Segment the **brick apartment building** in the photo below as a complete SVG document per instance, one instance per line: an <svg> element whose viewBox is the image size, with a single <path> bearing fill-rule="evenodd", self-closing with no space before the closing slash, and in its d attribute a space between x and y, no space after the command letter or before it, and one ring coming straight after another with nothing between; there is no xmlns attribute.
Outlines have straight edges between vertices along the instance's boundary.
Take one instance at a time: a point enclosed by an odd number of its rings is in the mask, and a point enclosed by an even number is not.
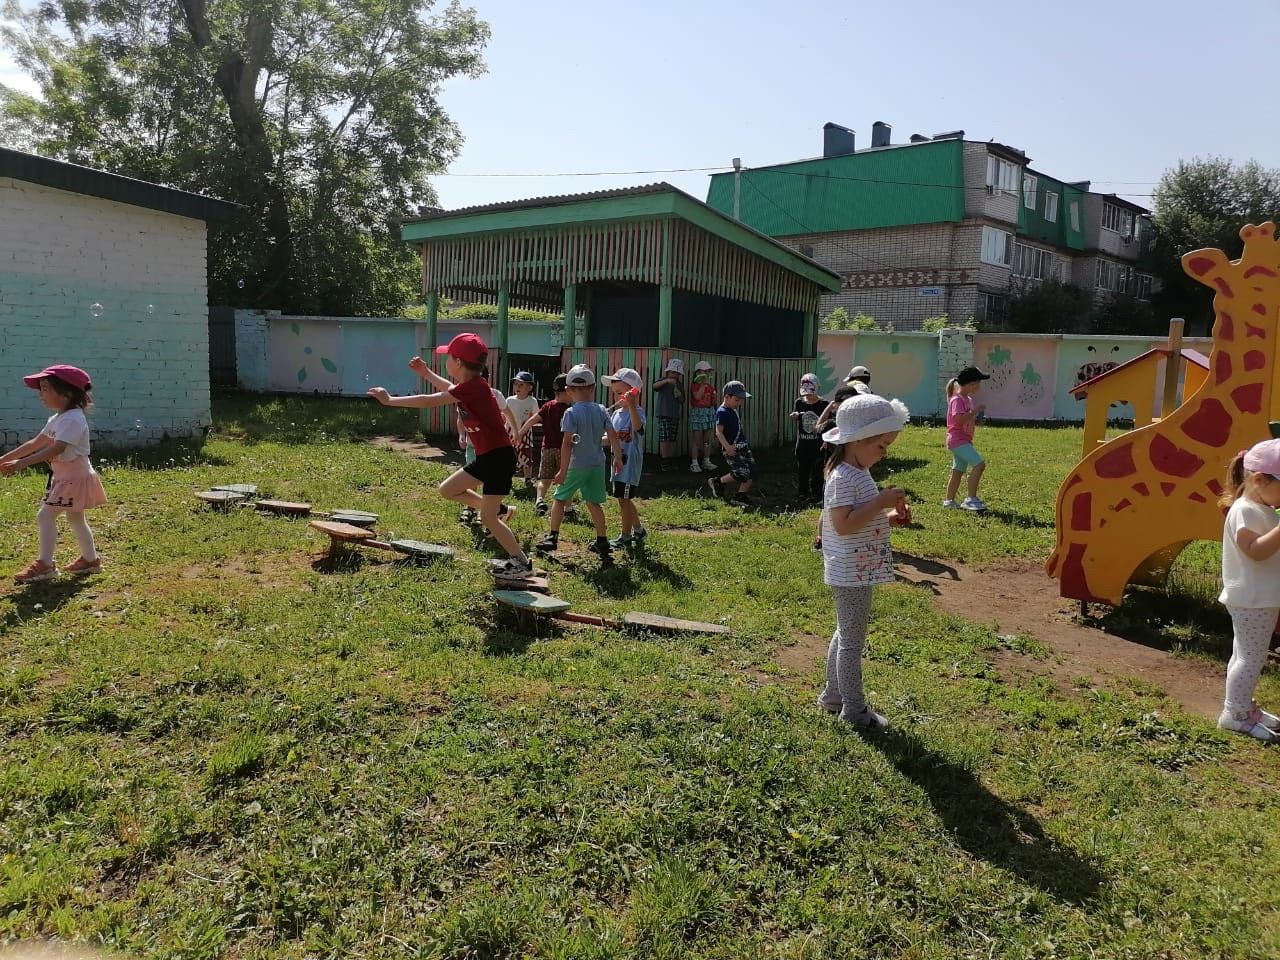
<svg viewBox="0 0 1280 960"><path fill-rule="evenodd" d="M1020 286L1053 278L1085 288L1099 301L1118 294L1148 299L1154 282L1147 264L1155 241L1147 209L1114 195L1091 192L1089 182L1065 182L1034 169L1023 151L998 143L965 140L962 129L926 137L914 134L908 143L892 144L890 125L876 122L870 148L856 149L854 131L831 123L825 125L823 157L713 175L707 203L754 228L793 247L842 275L843 290L822 297L822 315L841 305L852 315L864 313L899 330L918 329L925 318L945 314L957 320L974 316L997 328L1003 319L1009 294Z"/></svg>

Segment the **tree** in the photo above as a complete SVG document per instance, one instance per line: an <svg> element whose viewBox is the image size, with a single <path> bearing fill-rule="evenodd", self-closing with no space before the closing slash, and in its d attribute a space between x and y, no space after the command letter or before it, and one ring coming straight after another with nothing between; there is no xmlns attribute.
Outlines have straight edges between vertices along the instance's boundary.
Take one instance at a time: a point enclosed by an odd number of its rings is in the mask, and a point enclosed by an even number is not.
<svg viewBox="0 0 1280 960"><path fill-rule="evenodd" d="M455 1L432 16L433 0L183 0L46 0L28 11L16 0L6 0L0 38L39 87L38 98L0 86L0 133L44 154L234 201L245 208L235 222L210 234L210 297L215 302L277 307L293 312L376 313L399 310L418 290L416 260L397 236L399 221L419 204L436 200L427 178L457 156L462 135L437 101L441 84L450 77L479 74L488 27Z"/></svg>
<svg viewBox="0 0 1280 960"><path fill-rule="evenodd" d="M1280 170L1264 168L1252 161L1238 165L1221 157L1185 160L1164 174L1153 196L1153 222L1156 229L1155 270L1163 288L1152 297L1160 317L1183 316L1194 326L1208 326L1212 317L1212 293L1186 276L1180 265L1181 254L1204 247L1219 247L1232 259L1239 257L1243 248L1238 231L1246 224L1280 219Z"/></svg>

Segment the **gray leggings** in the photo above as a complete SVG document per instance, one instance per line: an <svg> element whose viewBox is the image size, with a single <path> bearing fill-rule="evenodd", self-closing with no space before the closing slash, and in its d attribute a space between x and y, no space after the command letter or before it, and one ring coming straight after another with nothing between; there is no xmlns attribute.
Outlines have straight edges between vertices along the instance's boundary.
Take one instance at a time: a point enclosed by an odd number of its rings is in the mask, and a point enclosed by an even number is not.
<svg viewBox="0 0 1280 960"><path fill-rule="evenodd" d="M833 707L841 705L841 718L852 718L864 712L866 707L863 687L861 663L870 615L873 586L832 586L837 622L829 647L826 666L826 686L822 694L822 702Z"/></svg>

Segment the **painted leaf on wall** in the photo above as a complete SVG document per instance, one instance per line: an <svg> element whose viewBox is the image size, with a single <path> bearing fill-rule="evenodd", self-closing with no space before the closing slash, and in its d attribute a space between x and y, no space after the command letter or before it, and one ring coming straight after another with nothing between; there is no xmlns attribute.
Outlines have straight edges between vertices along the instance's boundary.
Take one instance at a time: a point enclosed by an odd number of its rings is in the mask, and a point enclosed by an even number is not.
<svg viewBox="0 0 1280 960"><path fill-rule="evenodd" d="M307 378L308 375L305 366L298 369L297 378L299 383L304 382Z"/></svg>
<svg viewBox="0 0 1280 960"><path fill-rule="evenodd" d="M299 324L295 321L291 321L290 326L291 332L295 335L300 335L300 329Z"/></svg>
<svg viewBox="0 0 1280 960"><path fill-rule="evenodd" d="M336 364L328 358L321 358L322 365L327 372L336 374L337 370Z"/></svg>

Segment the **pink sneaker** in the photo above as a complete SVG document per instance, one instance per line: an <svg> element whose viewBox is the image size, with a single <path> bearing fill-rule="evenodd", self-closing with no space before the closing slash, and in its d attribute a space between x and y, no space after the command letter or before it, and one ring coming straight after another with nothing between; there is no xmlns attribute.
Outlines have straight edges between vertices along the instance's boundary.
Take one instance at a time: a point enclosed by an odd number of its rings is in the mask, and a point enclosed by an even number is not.
<svg viewBox="0 0 1280 960"><path fill-rule="evenodd" d="M55 564L46 564L39 560L35 560L27 568L13 578L20 584L28 584L52 579L58 577L58 570Z"/></svg>
<svg viewBox="0 0 1280 960"><path fill-rule="evenodd" d="M87 560L82 556L63 568L63 572L70 574L96 574L102 572L103 566L101 557L96 558L92 561Z"/></svg>

